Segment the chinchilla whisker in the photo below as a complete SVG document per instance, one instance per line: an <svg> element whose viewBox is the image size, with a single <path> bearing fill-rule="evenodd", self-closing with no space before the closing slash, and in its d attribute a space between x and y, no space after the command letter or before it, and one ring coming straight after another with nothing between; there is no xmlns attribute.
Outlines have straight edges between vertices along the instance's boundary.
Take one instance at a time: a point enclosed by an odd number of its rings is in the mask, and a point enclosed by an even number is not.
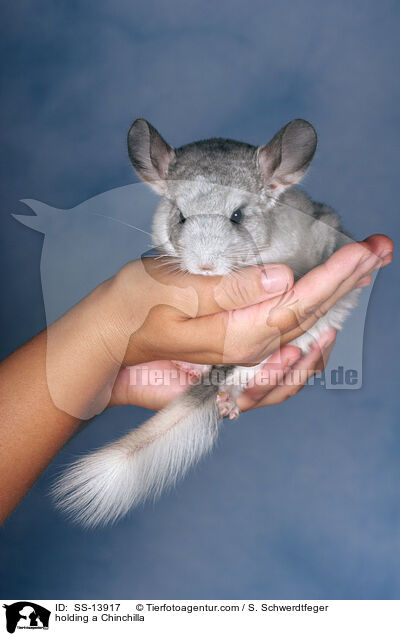
<svg viewBox="0 0 400 636"><path fill-rule="evenodd" d="M121 220L116 218L105 215L98 213L92 212L93 215L102 217L116 222L136 230L145 234L151 237L152 237L152 234L127 222Z"/></svg>
<svg viewBox="0 0 400 636"><path fill-rule="evenodd" d="M180 271L180 265L179 263L171 262L161 262L163 263L158 263L154 266L158 269L164 269L170 272L175 271Z"/></svg>

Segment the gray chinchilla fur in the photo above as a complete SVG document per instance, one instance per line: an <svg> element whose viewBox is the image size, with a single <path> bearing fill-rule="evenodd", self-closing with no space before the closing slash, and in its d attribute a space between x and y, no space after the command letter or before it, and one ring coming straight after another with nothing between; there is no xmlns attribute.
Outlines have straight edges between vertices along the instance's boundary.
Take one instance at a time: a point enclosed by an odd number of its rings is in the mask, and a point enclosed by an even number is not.
<svg viewBox="0 0 400 636"><path fill-rule="evenodd" d="M336 250L351 239L343 233L338 215L328 206L314 202L294 185L305 175L315 152L317 140L314 128L302 119L293 120L281 129L267 145L257 147L228 139L217 138L191 143L174 150L146 120L137 119L128 133L129 156L136 171L162 197L153 221L153 242L161 254L166 255L182 270L192 274L213 275L232 274L243 266L272 262L283 262L290 266L297 278L323 262ZM233 417L239 414L235 401L247 382L259 370L259 366L250 368L224 367L219 382L210 381L214 368L207 368L199 382L139 427L120 439L78 460L68 468L53 489L58 506L84 525L91 526L113 522L148 497L157 497L213 447L221 421L221 413ZM356 305L358 294L357 289L344 297L295 342L305 353L311 344L332 326L339 330L350 309ZM221 393L229 398L218 403L217 396Z"/></svg>

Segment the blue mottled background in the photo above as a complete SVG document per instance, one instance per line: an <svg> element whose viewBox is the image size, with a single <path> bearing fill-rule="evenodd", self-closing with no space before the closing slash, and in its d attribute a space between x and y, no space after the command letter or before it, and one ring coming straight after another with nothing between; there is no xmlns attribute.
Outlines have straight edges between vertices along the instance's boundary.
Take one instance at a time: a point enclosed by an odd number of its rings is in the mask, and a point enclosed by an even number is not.
<svg viewBox="0 0 400 636"><path fill-rule="evenodd" d="M296 116L311 120L319 132L319 148L305 187L317 199L327 201L341 213L347 227L358 239L378 231L397 238L399 227L399 4L394 1L232 1L209 2L116 0L40 2L19 1L2 5L1 36L2 61L1 116L1 354L6 355L46 325L39 269L43 236L16 222L9 214L28 212L20 198L38 199L60 208L72 207L99 193L134 181L126 151L125 134L134 117L146 116L173 146L209 136L228 136L257 144L266 142L279 127ZM158 504L148 504L115 527L88 533L70 525L52 509L47 488L56 471L78 453L97 446L145 418L146 412L138 408L117 408L99 417L66 447L0 531L1 568L0 595L4 598L400 598L400 450L398 373L399 273L396 263L379 275L372 294L365 330L363 388L357 392L308 387L294 399L278 406L253 412L225 428L216 451Z"/></svg>

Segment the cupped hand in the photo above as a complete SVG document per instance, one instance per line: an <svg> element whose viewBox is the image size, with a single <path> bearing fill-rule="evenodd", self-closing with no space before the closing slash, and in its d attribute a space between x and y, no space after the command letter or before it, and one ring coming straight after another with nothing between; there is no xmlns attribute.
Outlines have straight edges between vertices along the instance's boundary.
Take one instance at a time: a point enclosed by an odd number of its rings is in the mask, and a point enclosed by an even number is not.
<svg viewBox="0 0 400 636"><path fill-rule="evenodd" d="M284 265L270 264L261 267L249 267L236 274L220 277L189 276L159 267L159 261L148 260L146 264L136 261L125 267L119 275L119 297L127 344L123 366L159 360L179 360L203 364L254 364L262 361L282 346L289 343L306 331L340 299L356 287L368 284L373 271L390 263L392 259L393 243L387 236L375 235L362 242L348 244L336 252L323 264L312 270L294 284L291 270ZM138 280L143 288L142 298L137 296Z"/></svg>
<svg viewBox="0 0 400 636"><path fill-rule="evenodd" d="M326 263L315 268L294 284L291 270L283 264L268 264L258 267L249 267L236 274L220 277L189 276L160 267L157 259L130 262L116 276L102 284L48 328L46 360L47 386L55 406L78 419L87 419L101 412L110 402L113 388L121 368L147 363L176 360L204 364L257 364L305 332L342 297L354 288L368 283L372 271L391 262L393 242L385 236L376 235L363 242L348 244L331 256Z"/></svg>
<svg viewBox="0 0 400 636"><path fill-rule="evenodd" d="M264 406L281 403L299 392L313 375L320 373L325 367L336 340L336 330L330 329L312 346L310 352L303 355L298 346L286 345L272 355L268 361L251 381L237 401L240 410L245 411ZM161 360L125 368L120 371L113 388L109 406L135 405L155 410L161 409L186 390L195 381L190 375L179 369L170 361Z"/></svg>

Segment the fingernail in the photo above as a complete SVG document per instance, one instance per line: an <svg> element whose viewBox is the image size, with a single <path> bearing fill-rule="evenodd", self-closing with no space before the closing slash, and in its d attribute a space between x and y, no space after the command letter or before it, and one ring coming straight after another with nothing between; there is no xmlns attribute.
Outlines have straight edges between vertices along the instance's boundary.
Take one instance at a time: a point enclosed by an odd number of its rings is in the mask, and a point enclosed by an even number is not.
<svg viewBox="0 0 400 636"><path fill-rule="evenodd" d="M386 258L388 256L392 253L392 250L387 250L383 252L378 256L382 259Z"/></svg>
<svg viewBox="0 0 400 636"><path fill-rule="evenodd" d="M261 282L263 287L266 291L270 293L284 291L289 288L291 282L287 267L275 266L270 266L261 272Z"/></svg>

